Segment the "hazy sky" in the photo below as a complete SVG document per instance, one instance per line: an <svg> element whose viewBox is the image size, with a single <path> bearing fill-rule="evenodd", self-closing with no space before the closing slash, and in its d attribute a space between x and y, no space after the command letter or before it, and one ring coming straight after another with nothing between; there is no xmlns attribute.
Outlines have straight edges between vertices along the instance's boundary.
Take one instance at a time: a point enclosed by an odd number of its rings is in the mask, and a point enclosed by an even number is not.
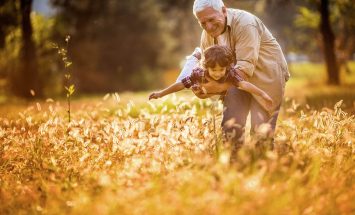
<svg viewBox="0 0 355 215"><path fill-rule="evenodd" d="M55 11L52 7L51 9L50 0L33 0L33 11L35 11L44 15L49 16L54 14L55 12Z"/></svg>

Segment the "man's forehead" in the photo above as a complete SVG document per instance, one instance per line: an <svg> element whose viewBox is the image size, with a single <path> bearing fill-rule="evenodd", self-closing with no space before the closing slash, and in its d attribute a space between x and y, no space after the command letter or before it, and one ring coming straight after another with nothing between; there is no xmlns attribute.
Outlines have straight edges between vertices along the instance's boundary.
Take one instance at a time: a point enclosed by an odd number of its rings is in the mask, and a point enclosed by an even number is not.
<svg viewBox="0 0 355 215"><path fill-rule="evenodd" d="M206 19L211 18L217 15L218 15L219 11L218 11L211 7L208 7L204 9L203 10L196 13L197 20L198 18L200 21Z"/></svg>

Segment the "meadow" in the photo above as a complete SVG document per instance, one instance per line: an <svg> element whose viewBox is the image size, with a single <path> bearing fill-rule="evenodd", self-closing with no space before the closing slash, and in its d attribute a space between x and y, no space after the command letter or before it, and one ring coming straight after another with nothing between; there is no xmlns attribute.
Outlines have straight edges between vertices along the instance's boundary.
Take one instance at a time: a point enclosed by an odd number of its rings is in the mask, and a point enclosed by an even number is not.
<svg viewBox="0 0 355 215"><path fill-rule="evenodd" d="M234 162L230 162L229 146L223 144L220 126L223 105L218 101L210 99L200 100L187 91L172 95L164 99L149 102L147 98L149 92L131 93L113 93L96 97L74 98L72 112L72 121L68 123L65 100L51 99L27 103L16 101L2 103L0 109L0 214L352 214L355 210L355 161L355 120L354 63L352 63L353 73L342 75L343 85L339 87L325 86L321 77L324 72L318 65L294 65L293 76L286 89L286 97L281 111L275 136L275 150L256 148L256 142L265 140L265 130L261 127L254 137L247 136L245 143Z"/></svg>

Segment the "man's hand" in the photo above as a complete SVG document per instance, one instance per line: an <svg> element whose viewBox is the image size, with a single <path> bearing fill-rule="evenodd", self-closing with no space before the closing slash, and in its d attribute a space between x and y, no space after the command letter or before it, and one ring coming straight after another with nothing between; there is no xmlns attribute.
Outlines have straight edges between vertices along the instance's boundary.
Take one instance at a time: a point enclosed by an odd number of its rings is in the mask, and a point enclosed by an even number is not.
<svg viewBox="0 0 355 215"><path fill-rule="evenodd" d="M271 111L273 106L273 101L272 99L268 94L264 93L263 92L262 97L264 101L264 103L268 111Z"/></svg>
<svg viewBox="0 0 355 215"><path fill-rule="evenodd" d="M209 94L206 90L205 88L198 84L199 85L194 85L191 87L192 91L198 98L203 99L208 98L216 94Z"/></svg>
<svg viewBox="0 0 355 215"><path fill-rule="evenodd" d="M229 89L232 85L229 83L219 83L215 81L209 81L209 82L205 84L201 84L209 94L219 94Z"/></svg>
<svg viewBox="0 0 355 215"><path fill-rule="evenodd" d="M205 95L207 95L202 89L200 85L193 85L191 88L192 91L198 98L203 99L210 97Z"/></svg>
<svg viewBox="0 0 355 215"><path fill-rule="evenodd" d="M194 84L191 88L193 91L198 92L205 94L207 94L207 92L205 88L199 84Z"/></svg>
<svg viewBox="0 0 355 215"><path fill-rule="evenodd" d="M196 92L192 90L192 91L195 95L196 96L201 99L205 99L213 96L217 94L205 94L202 92Z"/></svg>
<svg viewBox="0 0 355 215"><path fill-rule="evenodd" d="M211 97L215 95L219 95L223 92L227 90L231 85L226 83L222 83L221 85L220 83L213 81L211 81L206 84L201 84L192 86L192 91L198 98L203 99Z"/></svg>

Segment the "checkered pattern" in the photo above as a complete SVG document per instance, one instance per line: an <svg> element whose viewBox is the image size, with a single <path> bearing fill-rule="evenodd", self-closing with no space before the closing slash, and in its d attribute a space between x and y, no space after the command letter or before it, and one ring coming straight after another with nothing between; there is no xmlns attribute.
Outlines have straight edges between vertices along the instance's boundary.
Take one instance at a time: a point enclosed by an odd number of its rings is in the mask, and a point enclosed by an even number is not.
<svg viewBox="0 0 355 215"><path fill-rule="evenodd" d="M186 77L181 81L185 87L185 88L189 88L195 84L199 83L203 83L205 78L204 79L206 73L208 72L199 67L197 67L192 71L191 75Z"/></svg>
<svg viewBox="0 0 355 215"><path fill-rule="evenodd" d="M206 76L208 76L208 72L205 70L199 67L196 67L192 72L190 76L188 76L181 80L181 81L185 87L185 88L189 88L194 85L198 83L206 83L207 81L205 77ZM236 86L237 86L240 81L244 81L244 79L240 76L238 74L236 69L232 68L231 68L226 75L225 78L221 78L218 82L229 82Z"/></svg>

